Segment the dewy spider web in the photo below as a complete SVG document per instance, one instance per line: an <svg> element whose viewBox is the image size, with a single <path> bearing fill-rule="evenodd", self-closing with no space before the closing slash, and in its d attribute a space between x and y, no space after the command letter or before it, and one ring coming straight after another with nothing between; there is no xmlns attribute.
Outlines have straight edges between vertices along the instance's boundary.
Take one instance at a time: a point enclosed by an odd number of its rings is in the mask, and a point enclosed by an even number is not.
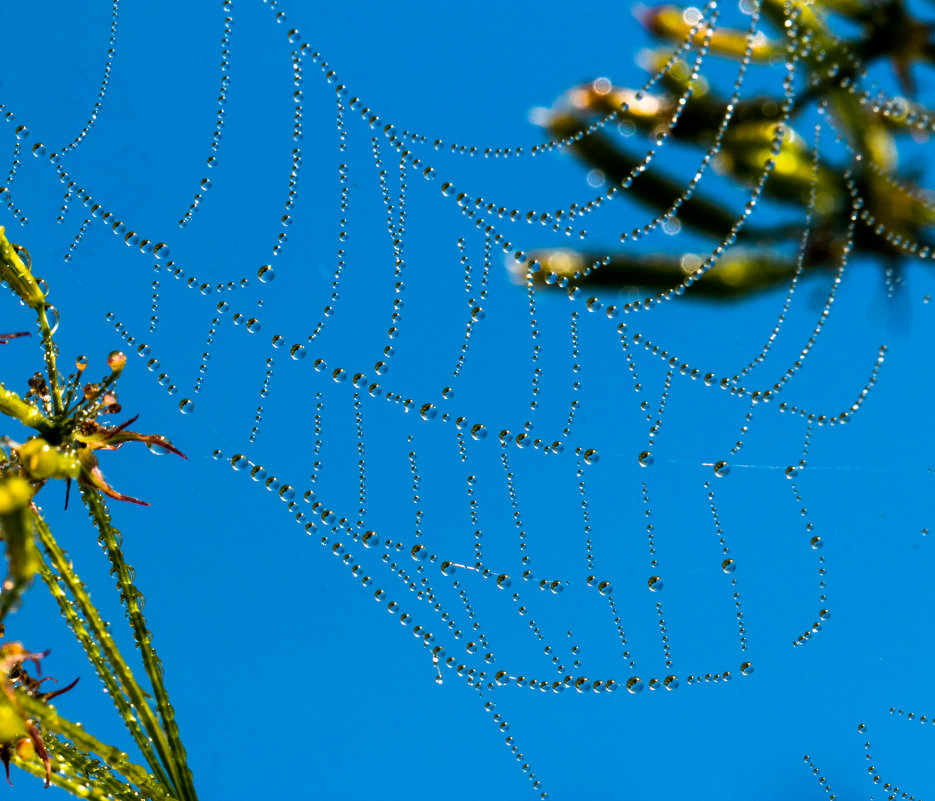
<svg viewBox="0 0 935 801"><path fill-rule="evenodd" d="M906 734L898 718L935 701L906 671L926 654L914 641L926 605L929 436L918 402L932 389L921 344L931 335L923 270L892 276L888 302L881 270L853 256L865 227L922 260L932 254L871 218L851 174L846 181L853 213L831 270L804 272L825 166L860 162L824 106L800 114L802 47L790 5L784 56L768 69L748 63L762 27L757 6L741 12L714 2L687 13L689 36L628 102L648 104L665 72L685 65L689 89L623 182L586 184L566 153L581 137L629 135L621 108L595 118L581 135L551 142L510 123L536 102L546 102L596 63L507 61L525 77L504 93L481 62L507 58L480 41L463 87L433 81L432 52L456 61L458 49L424 33L407 46L405 27L364 33L320 9L236 0L210 7L147 10L114 3L110 17L81 21L100 43L69 55L66 19L43 18L51 49L40 62L19 36L2 104L12 161L5 183L8 232L29 249L62 317L63 357L118 344L138 358L136 396L150 418L168 413L194 472L181 479L145 463L172 562L136 560L152 606L178 604L217 617L216 597L230 596L250 630L222 637L212 628L157 633L173 694L198 631L213 644L204 691L276 695L264 713L305 743L300 775L276 776L294 797L582 797L745 798L765 796L775 781L802 797L918 797L932 784L920 766L930 733ZM764 90L780 101L777 129L755 181L738 188L714 172L732 118L725 116L709 149L689 153L669 136L690 97L712 83L726 86L731 106ZM786 288L726 306L698 302L693 285L742 246L744 229L773 214L797 232L778 248L798 265ZM562 244L611 251L683 253L684 280L667 291L589 290L582 280L607 267L604 259L582 266L581 283L537 263L537 248ZM788 125L809 136L812 195L800 216L763 199ZM718 192L741 213L715 241L679 231L679 214L695 189ZM687 190L658 216L632 203L632 181L659 166L681 170ZM600 94L635 81L629 30L588 90ZM725 24L747 29L747 56L728 71L708 52L712 35ZM77 57L82 68L55 80L74 82L77 98L60 107L39 102L40 70L64 68ZM197 779L213 744L205 715L181 721ZM842 78L857 98L889 115L899 101L866 77ZM210 727L255 750L257 734L235 711L218 710ZM550 21L540 13L515 20L543 37L584 35L591 23ZM459 35L486 29L492 42L507 25L479 10ZM187 570L192 586L159 593L160 570ZM215 780L220 788L242 765L233 746ZM360 11L378 29L395 23L369 5ZM247 551L243 579L221 551ZM156 539L148 517L130 550ZM197 502L179 500L180 484L199 487ZM598 47L587 41L568 52L588 60ZM192 571L201 554L218 578ZM25 30L40 24L30 10L16 20ZM224 797L251 796L238 778Z"/></svg>

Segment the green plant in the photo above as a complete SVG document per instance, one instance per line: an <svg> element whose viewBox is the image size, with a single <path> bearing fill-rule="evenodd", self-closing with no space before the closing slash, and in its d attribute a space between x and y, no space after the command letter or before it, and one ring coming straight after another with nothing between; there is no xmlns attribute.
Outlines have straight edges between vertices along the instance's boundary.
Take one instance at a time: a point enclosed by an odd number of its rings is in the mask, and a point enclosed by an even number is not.
<svg viewBox="0 0 935 801"><path fill-rule="evenodd" d="M30 391L23 397L0 384L0 412L36 432L21 444L5 437L0 455L0 531L5 542L8 572L0 597L0 623L15 608L37 573L46 584L117 708L147 766L134 764L125 752L99 741L80 726L59 715L49 701L75 684L55 692L42 692L40 681L26 672L23 664L31 660L38 669L43 653L30 652L17 642L0 647L0 757L7 766L14 764L83 798L196 799L193 782L162 676L162 667L151 641L132 569L126 562L104 497L146 505L143 501L118 493L104 480L95 451L117 449L127 442L141 442L183 455L162 436L133 433L126 428L135 418L114 427L98 421L120 412L115 386L127 359L117 350L106 359L111 372L99 383L82 383L87 359L78 359L75 372L65 379L59 371L44 289L32 274L28 251L9 242L0 226L0 276L24 304L36 312L46 366L29 380ZM145 686L136 679L72 564L56 540L33 499L49 480L76 481L111 566L148 682ZM27 334L19 332L0 336L4 342Z"/></svg>
<svg viewBox="0 0 935 801"><path fill-rule="evenodd" d="M572 153L606 178L608 200L621 190L659 215L651 223L620 235L625 244L639 239L658 226L689 229L725 251L699 254L542 250L529 254L541 263L538 279L553 285L637 286L665 293L687 282L693 293L728 299L786 283L797 273L828 268L846 257L870 256L893 276L906 259L930 255L935 243L926 230L935 223L935 210L928 195L897 162L901 144L907 137L927 137L935 114L910 98L915 92L912 68L935 60L931 26L913 17L899 0L878 3L853 0L813 3L764 0L752 15L749 31L718 28L716 3L702 11L667 5L641 11L639 19L650 34L671 44L646 55L645 66L656 77L654 91L614 87L605 79L571 89L542 122L551 136L570 142ZM612 120L640 136L654 154L669 138L705 153L690 183L669 175L654 158L629 152L622 139L594 126L598 120ZM805 122L817 110L845 140L845 159L824 158L806 127L796 131L792 124ZM720 198L695 189L709 167L751 191L746 207L738 212ZM785 76L776 92L742 100L739 89L750 66L784 64ZM722 95L697 73L702 58L708 54L739 62L733 96ZM870 65L884 57L891 62L895 79L908 97L888 97L859 87ZM802 223L748 224L745 220L760 199L798 210ZM837 15L859 32L847 39L837 37L828 19ZM761 12L776 34L765 36L758 24ZM793 91L793 73L804 79L805 90ZM797 256L783 247L803 241ZM709 270L696 272L710 257ZM673 59L671 43L681 46Z"/></svg>

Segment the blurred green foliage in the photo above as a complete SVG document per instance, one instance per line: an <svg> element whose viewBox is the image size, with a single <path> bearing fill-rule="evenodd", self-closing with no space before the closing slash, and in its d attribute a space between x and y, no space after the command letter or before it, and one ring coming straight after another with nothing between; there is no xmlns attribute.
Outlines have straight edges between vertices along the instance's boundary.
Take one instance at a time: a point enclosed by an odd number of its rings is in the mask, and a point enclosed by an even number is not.
<svg viewBox="0 0 935 801"><path fill-rule="evenodd" d="M642 65L659 78L645 91L614 86L605 78L571 89L542 120L553 139L570 141L570 150L590 169L600 171L613 196L622 191L650 209L656 221L620 236L624 244L643 237L659 224L671 233L684 228L711 240L711 248L696 255L670 251L638 256L629 246L616 253L565 249L532 251L541 266L536 280L565 287L591 284L665 291L678 286L713 253L718 259L693 285L690 293L723 298L741 297L761 289L787 283L796 273L827 268L853 256L870 255L894 276L905 259L928 255L935 247L929 228L935 223L935 201L898 165L899 150L908 137L924 142L935 125L935 114L914 101L913 66L935 61L932 26L911 16L901 1L877 3L860 0L824 0L812 3L765 0L752 13L749 31L717 27L715 3L703 9L663 6L636 12L643 27L664 44L644 57ZM677 179L660 166L671 141L698 150L701 175L689 182ZM738 61L733 97L717 92L698 70L714 56ZM735 208L715 194L706 193L703 171L712 169L748 191L746 207ZM890 61L893 82L906 96L872 94L864 86L869 66L882 59ZM771 66L777 92L744 98L744 74ZM824 138L831 140L830 125L846 142L845 158L827 158L815 148L814 122L821 118ZM753 214L757 201L798 208L800 223L789 224L787 215ZM644 149L632 152L624 145L633 139ZM833 30L844 27L854 35L840 38Z"/></svg>

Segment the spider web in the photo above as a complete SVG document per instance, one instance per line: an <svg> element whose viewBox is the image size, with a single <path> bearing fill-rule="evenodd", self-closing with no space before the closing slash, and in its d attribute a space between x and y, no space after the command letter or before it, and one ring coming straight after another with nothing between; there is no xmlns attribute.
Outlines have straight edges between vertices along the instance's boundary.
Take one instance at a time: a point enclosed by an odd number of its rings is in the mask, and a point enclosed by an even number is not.
<svg viewBox="0 0 935 801"><path fill-rule="evenodd" d="M52 288L63 358L121 348L132 356L120 402L190 455L184 466L145 454L102 465L116 486L153 502L153 510L119 510L128 559L136 565L197 783L236 798L274 787L298 797L654 797L745 798L795 793L802 797L925 797L931 691L924 682L931 438L925 417L932 327L924 263L885 281L879 265L846 255L830 270L797 274L789 286L726 305L696 299L690 284L736 248L731 236L719 247L646 210L568 157L572 142L546 139L522 117L582 77L636 88L637 25L610 4L570 18L568 10L476 8L441 19L436 7L332 9L241 1L84 12L56 4L17 12L3 107L8 157L5 226ZM536 264L538 248L620 249L685 254L685 282L673 292L578 287ZM758 196L771 171L766 164L754 187L735 187L662 131L645 158L721 194L739 209L735 233L766 215L792 215ZM749 97L764 89L793 105L798 92L794 35L785 60L756 70L698 55L699 74ZM9 628L16 639L55 638L58 675L85 669L36 590ZM796 118L818 166L854 160L826 112ZM99 599L111 588L93 583L94 543L82 543L80 520L48 510ZM120 740L88 690L72 711L104 740ZM692 19L761 29L756 15L711 3ZM11 388L36 355L5 346ZM593 131L626 135L611 116L595 119ZM853 186L854 232L869 225ZM595 19L626 34L609 48ZM854 91L885 92L872 74ZM26 316L7 303L10 331Z"/></svg>

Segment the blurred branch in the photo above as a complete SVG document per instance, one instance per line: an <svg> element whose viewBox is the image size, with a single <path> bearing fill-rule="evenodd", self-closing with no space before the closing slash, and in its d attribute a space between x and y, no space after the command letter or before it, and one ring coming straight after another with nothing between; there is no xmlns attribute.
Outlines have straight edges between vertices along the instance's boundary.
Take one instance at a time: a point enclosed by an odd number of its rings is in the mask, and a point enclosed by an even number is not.
<svg viewBox="0 0 935 801"><path fill-rule="evenodd" d="M842 0L814 3L762 0L762 15L777 31L773 38L758 30L711 29L699 11L670 6L641 10L639 20L653 36L698 50L707 43L709 53L741 62L738 81L747 63L776 64L795 58L806 85L789 99L784 91L740 101L738 84L731 99L720 95L683 59L671 64L671 47L648 55L645 66L658 75L659 92L639 92L601 80L570 89L542 123L551 137L568 141L571 153L655 214L655 221L632 232L635 239L661 221L677 222L716 242L723 241L751 207L738 211L708 192L698 191L705 169L714 169L740 187L762 186L761 200L798 208L812 223L803 258L803 270L826 267L840 259L852 213L860 209L851 255L869 255L894 270L912 253L935 248L930 229L935 223L935 204L930 194L898 170L898 139L905 134L924 139L935 114L915 101L901 97L871 99L857 85L869 62L886 57L905 92L914 92L911 70L916 63L935 63L932 26L911 16L899 0L876 3ZM532 254L544 267L537 275L548 283L583 283L610 286L635 286L662 292L677 286L687 276L683 254L579 253L542 250ZM785 282L795 271L795 264L782 255L763 255L762 247L779 251L800 239L803 225L755 225L747 222L738 239L742 246L758 249L725 256L691 290L695 293L735 298ZM831 164L792 128L791 122L814 104L821 104L827 126L842 134L853 158L846 164ZM668 138L706 151L692 183L678 180L659 166ZM608 127L595 131L594 120L614 116L625 134L641 134L648 150L636 157ZM836 37L825 18L837 14L859 24L862 34L849 40ZM783 106L791 100L790 119L783 125Z"/></svg>

